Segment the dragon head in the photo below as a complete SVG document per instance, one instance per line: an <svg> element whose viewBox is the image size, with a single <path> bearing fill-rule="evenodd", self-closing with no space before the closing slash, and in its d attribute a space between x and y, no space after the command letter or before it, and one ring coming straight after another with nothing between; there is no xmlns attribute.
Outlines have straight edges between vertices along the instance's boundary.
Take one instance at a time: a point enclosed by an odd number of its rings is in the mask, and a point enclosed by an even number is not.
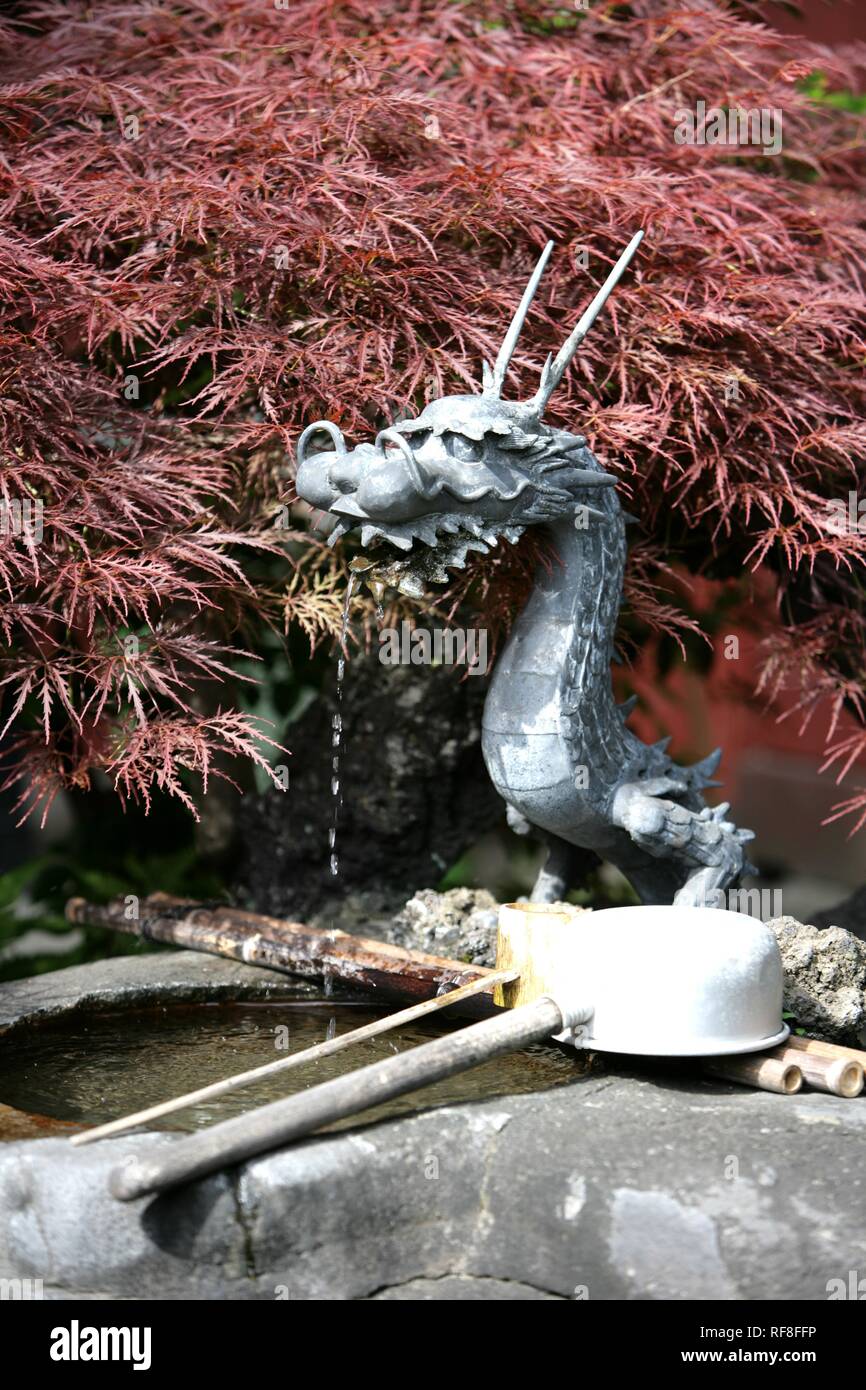
<svg viewBox="0 0 866 1390"><path fill-rule="evenodd" d="M502 537L514 542L527 525L553 520L585 507L588 490L613 486L615 479L600 468L581 437L544 425L542 418L548 401L589 328L631 259L644 233L636 234L555 359L548 357L537 393L527 402L506 402L501 397L506 371L553 244L547 245L531 277L494 364L485 363L482 393L449 395L432 400L416 418L404 420L379 432L375 441L348 449L339 428L327 420L306 427L297 445L297 493L311 505L337 517L331 541L358 527L363 547L376 547L378 575L409 594L420 595L427 582L446 582L448 569L464 566L468 550L485 551ZM332 448L309 453L310 440L323 432L330 436Z"/></svg>

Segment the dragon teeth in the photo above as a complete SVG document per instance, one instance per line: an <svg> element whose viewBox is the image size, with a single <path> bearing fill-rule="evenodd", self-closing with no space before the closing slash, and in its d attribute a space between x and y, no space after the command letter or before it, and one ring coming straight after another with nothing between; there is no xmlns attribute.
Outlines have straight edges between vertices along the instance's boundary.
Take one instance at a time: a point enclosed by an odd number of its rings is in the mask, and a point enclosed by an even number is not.
<svg viewBox="0 0 866 1390"><path fill-rule="evenodd" d="M408 551L412 549L413 539L411 535L386 530L381 533L385 539L404 551Z"/></svg>
<svg viewBox="0 0 866 1390"><path fill-rule="evenodd" d="M365 520L366 514L355 499L352 496L346 495L336 499L330 506L330 510L334 515L351 517L357 520Z"/></svg>

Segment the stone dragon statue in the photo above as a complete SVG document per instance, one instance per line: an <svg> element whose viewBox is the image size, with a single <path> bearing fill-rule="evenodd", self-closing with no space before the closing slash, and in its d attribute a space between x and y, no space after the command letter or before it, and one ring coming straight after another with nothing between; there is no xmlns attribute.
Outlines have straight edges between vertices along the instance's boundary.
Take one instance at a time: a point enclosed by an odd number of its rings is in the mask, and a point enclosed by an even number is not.
<svg viewBox="0 0 866 1390"><path fill-rule="evenodd" d="M644 902L724 906L724 892L749 870L743 846L753 835L727 820L727 803L708 808L701 793L710 786L722 750L689 767L677 765L666 754L667 739L647 747L625 725L634 701L616 706L610 673L626 556L625 515L614 491L615 478L601 468L583 437L543 424L545 408L573 356L638 247L637 233L556 357L548 357L535 396L521 403L502 400L506 370L553 245L547 243L493 364L484 363L482 392L434 398L417 416L381 430L374 442L348 449L339 428L327 420L308 425L297 444L298 497L337 518L332 541L357 527L382 579L417 597L428 583L446 582L448 569L465 566L467 553L518 540L527 526L548 526L560 564L538 570L533 591L493 671L484 711L482 749L490 777L506 803L510 825L522 834L535 827L548 842L549 854L532 893L535 901L562 900L583 865L597 862L587 851L618 866ZM319 431L330 436L331 448L310 452L310 442Z"/></svg>

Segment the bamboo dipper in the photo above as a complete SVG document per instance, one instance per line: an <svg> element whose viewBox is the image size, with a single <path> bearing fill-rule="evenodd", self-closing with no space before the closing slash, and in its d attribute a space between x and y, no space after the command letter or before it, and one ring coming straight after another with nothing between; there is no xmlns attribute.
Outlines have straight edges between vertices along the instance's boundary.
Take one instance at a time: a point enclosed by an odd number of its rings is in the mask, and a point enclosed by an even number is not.
<svg viewBox="0 0 866 1390"><path fill-rule="evenodd" d="M574 911L546 909L538 915L529 908L500 916L496 974L463 987L465 991L496 985L497 1002L515 1004L508 1011L388 1058L179 1139L166 1152L150 1158L132 1156L113 1170L108 1183L113 1196L125 1201L160 1192L290 1142L334 1122L449 1077L494 1058L579 1026L592 1015L592 1006L573 999L562 1003L546 990L561 970L555 947L559 928L574 930ZM454 1000L452 994L441 997L443 1006Z"/></svg>
<svg viewBox="0 0 866 1390"><path fill-rule="evenodd" d="M781 1021L782 981L778 948L770 930L746 916L718 909L646 905L583 914L564 905L514 904L500 910L495 1001L508 1011L453 1033L180 1139L152 1157L132 1155L110 1173L112 1195L126 1202L171 1188L305 1136L322 1127L535 1042L553 1038L595 1050L681 1056L755 1052L786 1039L788 1031Z"/></svg>
<svg viewBox="0 0 866 1390"><path fill-rule="evenodd" d="M109 1182L111 1194L126 1202L185 1183L312 1133L321 1127L550 1036L568 1025L556 1001L546 996L522 1007L476 1024L371 1065L180 1139L165 1153L149 1158L133 1158L113 1169Z"/></svg>

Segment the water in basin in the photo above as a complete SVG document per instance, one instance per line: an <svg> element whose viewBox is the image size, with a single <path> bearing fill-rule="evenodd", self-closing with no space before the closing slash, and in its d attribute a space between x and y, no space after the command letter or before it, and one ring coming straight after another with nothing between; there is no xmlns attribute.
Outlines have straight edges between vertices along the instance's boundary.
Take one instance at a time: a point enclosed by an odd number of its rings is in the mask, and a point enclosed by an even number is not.
<svg viewBox="0 0 866 1390"><path fill-rule="evenodd" d="M0 1076L0 1139L23 1138L20 1111L43 1121L34 1134L53 1132L45 1120L87 1125L99 1124L308 1047L377 1019L386 1011L367 1004L308 998L264 1004L171 1005L132 1012L92 1013L18 1030L3 1040ZM367 1041L338 1054L277 1075L154 1122L153 1128L191 1130L236 1115L250 1108L293 1093L465 1025L430 1018ZM585 1056L549 1045L535 1045L364 1113L364 1123L432 1106L543 1090L575 1080L586 1070ZM345 1128L360 1121L344 1120L332 1128Z"/></svg>

